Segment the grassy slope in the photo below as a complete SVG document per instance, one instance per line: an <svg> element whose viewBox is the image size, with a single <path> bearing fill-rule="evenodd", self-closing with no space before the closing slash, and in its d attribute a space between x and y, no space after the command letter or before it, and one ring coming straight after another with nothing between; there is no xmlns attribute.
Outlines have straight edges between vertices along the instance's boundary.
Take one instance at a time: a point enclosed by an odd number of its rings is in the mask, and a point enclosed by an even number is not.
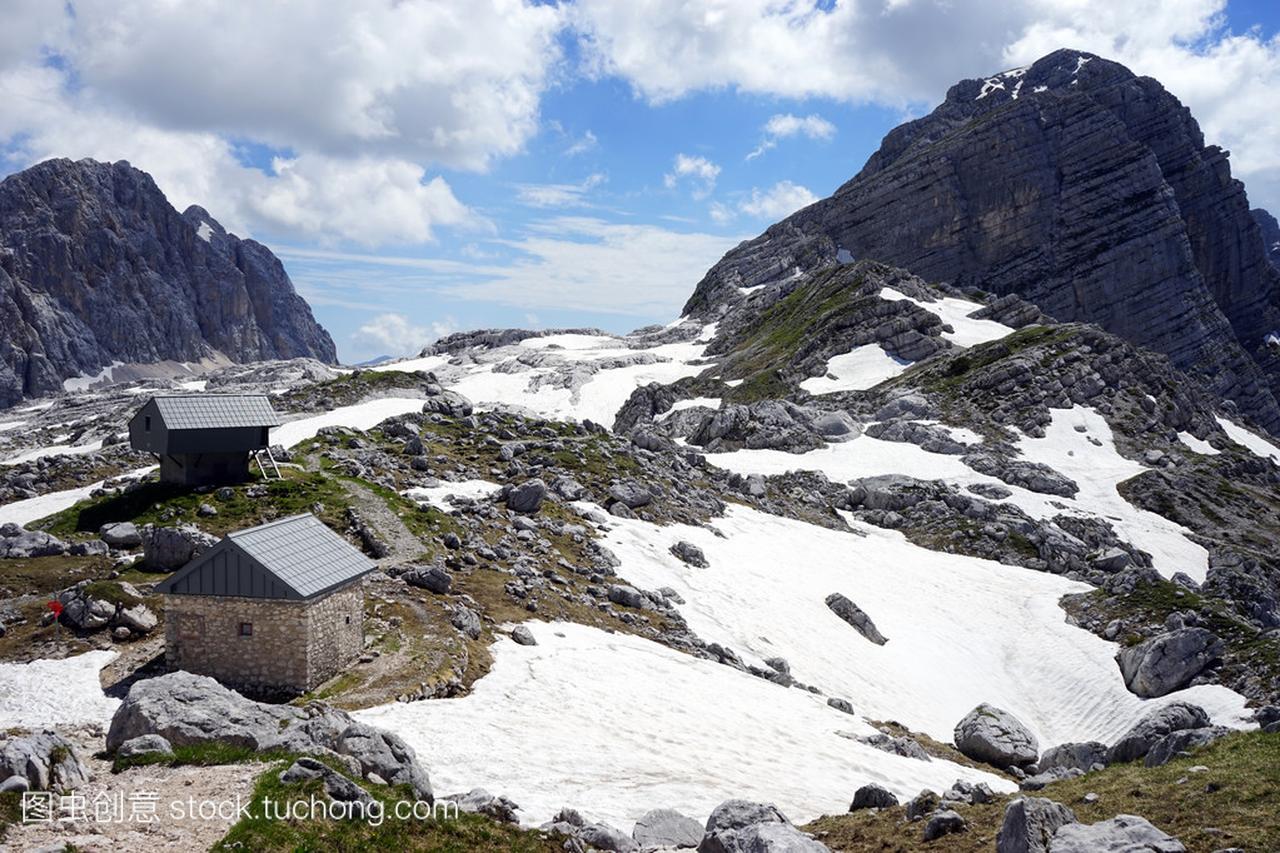
<svg viewBox="0 0 1280 853"><path fill-rule="evenodd" d="M1139 814L1184 843L1190 853L1203 853L1234 846L1259 853L1280 850L1280 736L1254 732L1234 734L1204 749L1159 768L1144 768L1140 762L1118 765L1075 779L1056 783L1040 792L1029 792L1025 796L1043 796L1072 807L1081 822L1094 823L1121 814ZM991 851L1007 804L1015 795L990 804L958 808L969 824L969 831L925 844L922 840L923 822L905 823L903 806L874 813L867 811L821 818L805 827L835 850L874 850L889 853L917 850L956 851ZM1092 806L1081 801L1090 791L1100 796ZM1200 772L1190 772L1196 765L1209 768Z"/></svg>

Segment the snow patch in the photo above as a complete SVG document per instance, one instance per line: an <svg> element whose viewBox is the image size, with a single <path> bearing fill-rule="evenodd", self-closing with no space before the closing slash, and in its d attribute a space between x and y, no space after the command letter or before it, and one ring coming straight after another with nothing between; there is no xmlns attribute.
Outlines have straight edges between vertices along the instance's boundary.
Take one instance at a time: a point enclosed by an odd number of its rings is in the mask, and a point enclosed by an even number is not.
<svg viewBox="0 0 1280 853"><path fill-rule="evenodd" d="M104 695L99 679L99 671L118 656L116 652L99 650L60 660L40 659L27 663L0 663L0 729L15 727L41 729L53 726L98 723L107 726L121 701Z"/></svg>
<svg viewBox="0 0 1280 853"><path fill-rule="evenodd" d="M103 441L99 439L82 445L76 445L54 444L29 450L3 460L0 464L7 466L12 466L50 456L65 455L82 455L92 453L102 449Z"/></svg>
<svg viewBox="0 0 1280 853"><path fill-rule="evenodd" d="M867 344L856 348L847 353L829 358L824 376L807 378L800 383L800 387L812 394L819 395L852 390L867 390L904 372L913 363L888 354L879 344Z"/></svg>
<svg viewBox="0 0 1280 853"><path fill-rule="evenodd" d="M116 361L109 366L103 368L95 375L84 375L63 380L63 390L69 392L84 392L94 385L103 382L110 382L115 368L123 366L124 362Z"/></svg>
<svg viewBox="0 0 1280 853"><path fill-rule="evenodd" d="M83 500L88 499L93 491L103 486L106 480L101 480L82 487L52 492L0 506L0 524L12 522L24 526L33 521L47 517L70 507ZM118 479L138 479L156 470L158 466L153 465L131 471L121 475Z"/></svg>
<svg viewBox="0 0 1280 853"><path fill-rule="evenodd" d="M201 222L197 229L196 234L198 237L206 242L211 242L211 238L214 233L212 226L207 222Z"/></svg>
<svg viewBox="0 0 1280 853"><path fill-rule="evenodd" d="M1210 456L1217 455L1221 452L1212 446L1209 442L1198 438L1189 432L1181 431L1178 435L1179 440L1190 449L1198 454Z"/></svg>
<svg viewBox="0 0 1280 853"><path fill-rule="evenodd" d="M390 417L421 411L424 402L422 398L391 397L367 401L359 404L338 408L331 411L286 422L272 431L272 443L288 448L315 436L322 428L331 426L346 427L363 431L368 430Z"/></svg>
<svg viewBox="0 0 1280 853"><path fill-rule="evenodd" d="M370 367L369 370L378 371L415 372L431 372L448 363L448 356L438 355L434 355L385 363Z"/></svg>
<svg viewBox="0 0 1280 853"><path fill-rule="evenodd" d="M448 500L451 495L476 500L486 498L501 488L497 483L478 479L453 482L443 482L437 486L411 488L403 492L405 496L422 504L433 506L446 511L452 508Z"/></svg>
<svg viewBox="0 0 1280 853"><path fill-rule="evenodd" d="M906 300L936 315L946 324L953 328L954 332L943 332L942 336L958 346L969 347L1003 338L1016 331L1010 327L992 320L974 319L969 315L985 307L972 301L951 297L944 297L934 302L924 302L908 296L892 288L882 288L879 297L892 301Z"/></svg>
<svg viewBox="0 0 1280 853"><path fill-rule="evenodd" d="M1243 446L1256 455L1262 458L1268 458L1280 465L1280 447L1248 430L1218 415L1215 419L1230 439L1236 443Z"/></svg>
<svg viewBox="0 0 1280 853"><path fill-rule="evenodd" d="M680 400L673 404L671 409L659 416L658 420L663 420L670 416L676 412L687 409L697 407L703 407L713 409L719 409L722 402L720 398L698 397Z"/></svg>

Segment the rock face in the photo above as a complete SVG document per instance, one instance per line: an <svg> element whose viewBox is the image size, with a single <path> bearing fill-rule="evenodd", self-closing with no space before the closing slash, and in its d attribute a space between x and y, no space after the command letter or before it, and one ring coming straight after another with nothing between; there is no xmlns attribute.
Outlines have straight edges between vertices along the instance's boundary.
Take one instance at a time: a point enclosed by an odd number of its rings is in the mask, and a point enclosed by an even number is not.
<svg viewBox="0 0 1280 853"><path fill-rule="evenodd" d="M1130 691L1144 698L1159 697L1185 687L1207 667L1219 659L1223 648L1221 640L1209 630L1202 628L1183 628L1159 635L1134 646L1122 649L1116 656L1126 685Z"/></svg>
<svg viewBox="0 0 1280 853"><path fill-rule="evenodd" d="M24 397L62 390L67 378L92 375L115 363L196 362L221 356L236 362L307 357L335 363L335 346L292 285L280 262L264 245L226 233L201 207L175 211L149 176L124 162L50 160L6 178L0 185L0 370L0 404L9 405Z"/></svg>
<svg viewBox="0 0 1280 853"><path fill-rule="evenodd" d="M855 258L876 258L929 280L1025 298L1058 320L1089 322L1169 357L1272 430L1280 429L1280 352L1266 348L1265 337L1280 326L1280 272L1272 264L1240 182L1232 179L1225 150L1207 145L1191 113L1157 82L1090 53L1060 49L1026 68L957 83L934 113L890 131L860 173L826 199L805 208L731 251L703 278L683 313L710 321L747 304L755 312L787 295L797 268L802 275ZM744 296L741 288L768 285Z"/></svg>
<svg viewBox="0 0 1280 853"><path fill-rule="evenodd" d="M998 767L1021 766L1035 762L1039 754L1037 740L1023 724L1006 711L984 703L976 707L957 724L954 733L955 746L966 756Z"/></svg>
<svg viewBox="0 0 1280 853"><path fill-rule="evenodd" d="M1101 742L1090 741L1088 742L1068 743L1049 748L1041 756L1038 762L1039 769L1042 773L1060 768L1088 772L1094 769L1096 765L1106 766L1108 762L1108 747Z"/></svg>
<svg viewBox="0 0 1280 853"><path fill-rule="evenodd" d="M696 848L703 836L703 827L696 821L674 810L664 808L649 811L636 822L633 831L633 839L642 849L661 848Z"/></svg>
<svg viewBox="0 0 1280 853"><path fill-rule="evenodd" d="M879 785L872 783L861 787L856 791L849 808L849 812L870 808L888 808L898 804L898 799L892 792Z"/></svg>

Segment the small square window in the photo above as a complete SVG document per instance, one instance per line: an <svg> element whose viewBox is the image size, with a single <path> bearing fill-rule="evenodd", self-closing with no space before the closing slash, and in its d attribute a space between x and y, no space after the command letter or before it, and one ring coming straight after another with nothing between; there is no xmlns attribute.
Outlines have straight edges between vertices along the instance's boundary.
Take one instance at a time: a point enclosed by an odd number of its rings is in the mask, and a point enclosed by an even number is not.
<svg viewBox="0 0 1280 853"><path fill-rule="evenodd" d="M351 624L351 618L348 614L345 618L346 624Z"/></svg>
<svg viewBox="0 0 1280 853"><path fill-rule="evenodd" d="M144 427L145 431L150 432L151 430L151 416L144 416Z"/></svg>
<svg viewBox="0 0 1280 853"><path fill-rule="evenodd" d="M239 625L239 636L246 637L252 636L253 632L253 626L251 622L241 622Z"/></svg>

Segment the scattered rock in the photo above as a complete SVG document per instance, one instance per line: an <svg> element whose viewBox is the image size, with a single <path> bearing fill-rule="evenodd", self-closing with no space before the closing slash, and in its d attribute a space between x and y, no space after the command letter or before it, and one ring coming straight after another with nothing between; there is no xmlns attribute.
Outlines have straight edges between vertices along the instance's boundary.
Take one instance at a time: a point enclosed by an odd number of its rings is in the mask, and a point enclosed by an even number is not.
<svg viewBox="0 0 1280 853"><path fill-rule="evenodd" d="M703 837L698 847L698 853L822 853L827 847L803 834L773 805L739 800L728 800L715 808L708 819Z"/></svg>
<svg viewBox="0 0 1280 853"><path fill-rule="evenodd" d="M862 786L856 791L849 808L849 812L870 808L886 808L898 805L899 801L894 793L883 787L874 783Z"/></svg>
<svg viewBox="0 0 1280 853"><path fill-rule="evenodd" d="M841 593L832 593L824 600L828 607L838 616L853 627L868 640L878 645L884 645L888 640L879 632L871 618L853 602Z"/></svg>
<svg viewBox="0 0 1280 853"><path fill-rule="evenodd" d="M547 487L541 479L533 479L513 488L507 493L506 504L510 510L521 513L534 513L538 511L547 493Z"/></svg>
<svg viewBox="0 0 1280 853"><path fill-rule="evenodd" d="M1186 729L1170 733L1154 743L1144 758L1144 764L1148 767L1162 766L1172 760L1187 754L1191 751L1209 744L1227 734L1230 730L1220 726L1209 726L1200 728Z"/></svg>
<svg viewBox="0 0 1280 853"><path fill-rule="evenodd" d="M1108 763L1114 763L1132 761L1145 756L1154 744L1172 732L1209 727L1210 723L1207 713L1201 707L1184 702L1173 702L1145 715L1109 749Z"/></svg>
<svg viewBox="0 0 1280 853"><path fill-rule="evenodd" d="M425 589L433 593L444 595L449 593L452 587L453 578L451 573L442 566L431 566L427 567L416 567L399 575L405 582L413 586Z"/></svg>
<svg viewBox="0 0 1280 853"><path fill-rule="evenodd" d="M1090 825L1075 823L1064 824L1055 834L1050 848L1051 853L1185 853L1186 847L1175 838L1166 834L1141 817L1126 815L1120 815L1114 818Z"/></svg>
<svg viewBox="0 0 1280 853"><path fill-rule="evenodd" d="M527 626L519 625L512 630L511 635L512 640L520 645L527 646L536 646L537 642L532 633Z"/></svg>
<svg viewBox="0 0 1280 853"><path fill-rule="evenodd" d="M1224 646L1217 636L1205 628L1192 627L1179 629L1162 634L1131 647L1122 649L1116 656L1126 685L1130 691L1144 698L1159 697L1186 687L1195 676L1220 659Z"/></svg>
<svg viewBox="0 0 1280 853"><path fill-rule="evenodd" d="M927 821L923 835L924 841L932 841L945 835L962 832L967 829L967 824L963 817L956 812L948 809L935 812Z"/></svg>
<svg viewBox="0 0 1280 853"><path fill-rule="evenodd" d="M164 572L174 571L182 567L216 543L215 538L192 526L170 527L147 525L141 529L140 534L144 551L143 567L151 571Z"/></svg>
<svg viewBox="0 0 1280 853"><path fill-rule="evenodd" d="M1026 797L1014 800L1006 807L1002 825L997 836L996 853L1051 853L1051 843L1054 835L1061 826L1078 820L1070 808L1045 798Z"/></svg>
<svg viewBox="0 0 1280 853"><path fill-rule="evenodd" d="M1068 743L1049 748L1042 754L1037 764L1042 773L1058 768L1077 769L1083 772L1090 772L1108 764L1108 748L1105 744L1095 741L1088 742Z"/></svg>
<svg viewBox="0 0 1280 853"><path fill-rule="evenodd" d="M686 564L699 568L707 568L709 564L702 550L691 543L681 540L671 547L671 553Z"/></svg>
<svg viewBox="0 0 1280 853"><path fill-rule="evenodd" d="M659 808L647 812L636 822L632 835L635 842L643 849L662 848L668 849L697 848L703 835L703 826L696 821L674 810L666 808Z"/></svg>
<svg viewBox="0 0 1280 853"><path fill-rule="evenodd" d="M49 730L35 733L0 735L0 779L8 780L15 776L23 778L30 790L74 790L89 782L89 773L72 744L60 735Z"/></svg>
<svg viewBox="0 0 1280 853"><path fill-rule="evenodd" d="M136 525L131 522L105 523L99 530L99 538L111 547L124 549L135 548L142 544L142 538Z"/></svg>
<svg viewBox="0 0 1280 853"><path fill-rule="evenodd" d="M1039 756L1037 740L1025 726L1009 713L984 702L975 708L957 724L954 734L956 747L966 756L1002 768L1010 766L1024 766L1035 762Z"/></svg>
<svg viewBox="0 0 1280 853"><path fill-rule="evenodd" d="M154 755L173 756L172 746L166 738L155 734L149 734L136 737L126 741L120 745L116 751L116 758L125 759L148 755Z"/></svg>

